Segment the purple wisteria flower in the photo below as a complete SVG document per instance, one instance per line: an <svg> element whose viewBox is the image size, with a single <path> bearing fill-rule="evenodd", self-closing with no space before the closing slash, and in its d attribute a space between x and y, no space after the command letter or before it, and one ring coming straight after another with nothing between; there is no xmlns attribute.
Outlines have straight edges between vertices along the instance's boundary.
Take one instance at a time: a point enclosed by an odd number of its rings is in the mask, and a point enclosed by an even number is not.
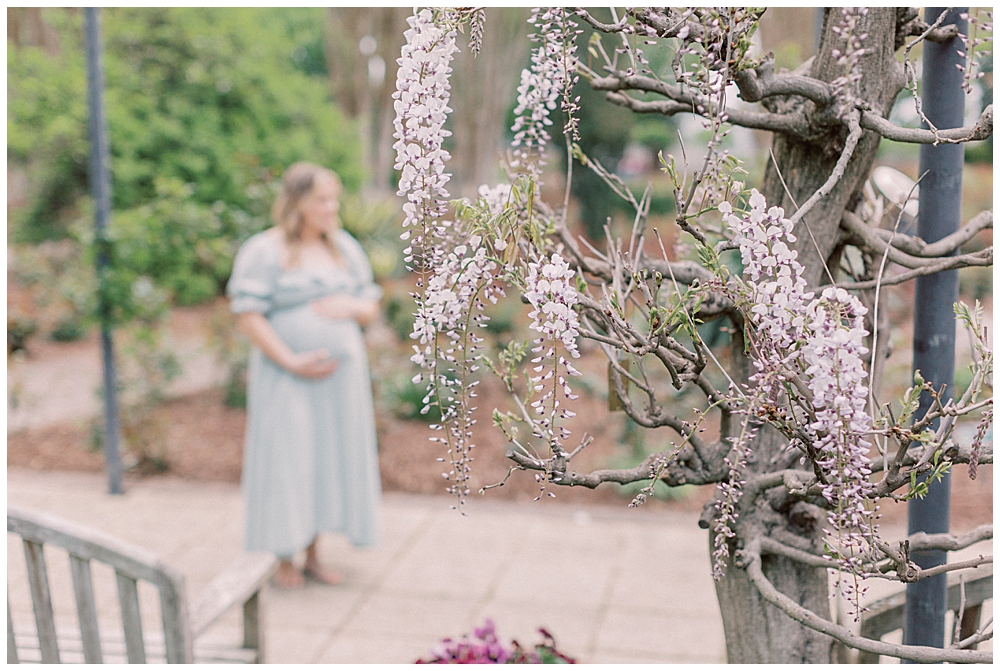
<svg viewBox="0 0 1000 671"><path fill-rule="evenodd" d="M575 119L576 101L569 99L569 92L576 80L575 31L576 24L568 18L565 8L535 8L529 21L539 29L530 39L540 44L532 52L530 67L522 71L515 111L516 119L512 129L514 136L512 145L515 149L511 168L523 171L537 177L544 165L544 149L551 138L545 127L553 124L550 115L563 97L562 107L570 116L568 131L576 135Z"/></svg>
<svg viewBox="0 0 1000 671"><path fill-rule="evenodd" d="M572 418L576 413L561 407L560 394L568 401L578 398L573 394L566 377L580 374L568 360L557 351L560 343L573 358L580 357L576 341L579 334L579 319L573 307L579 300L572 281L575 272L559 254L553 254L551 258L528 264L524 295L534 308L528 315L534 320L529 326L543 336L535 340L533 351L534 375L530 378L535 390L544 394L530 404L537 415L545 415L538 422L552 448L557 448L569 435L567 428L554 426L556 418Z"/></svg>
<svg viewBox="0 0 1000 671"><path fill-rule="evenodd" d="M865 306L844 289L827 287L818 298L806 290L803 268L787 243L795 241L792 222L785 217L782 207L767 208L763 195L753 189L746 214L735 214L730 203L720 203L719 210L732 230L744 264L743 294L740 300L747 315L755 373L750 379L755 386L746 412L765 418L761 403L791 392L796 378L804 381L811 395L811 418L806 427L815 462L824 476L822 493L830 504L831 544L843 565L850 573L860 573L862 562L870 556L875 536L874 511L869 508L871 490L868 434L872 431L872 420L865 409L868 391L863 356L868 350L863 346Z"/></svg>
<svg viewBox="0 0 1000 671"><path fill-rule="evenodd" d="M454 28L437 24L431 10L425 9L407 19L410 29L405 32L406 43L402 48L397 75L397 89L394 94L396 151L397 157L394 167L401 172L397 193L408 201L403 205L405 240L415 233L411 246L406 251L406 261L413 263L413 245L419 248L427 263L433 263L438 246L426 238L443 234L441 219L447 211L449 173L445 172L445 164L451 157L443 147L444 139L451 134L444 126L449 112L451 62L457 49Z"/></svg>

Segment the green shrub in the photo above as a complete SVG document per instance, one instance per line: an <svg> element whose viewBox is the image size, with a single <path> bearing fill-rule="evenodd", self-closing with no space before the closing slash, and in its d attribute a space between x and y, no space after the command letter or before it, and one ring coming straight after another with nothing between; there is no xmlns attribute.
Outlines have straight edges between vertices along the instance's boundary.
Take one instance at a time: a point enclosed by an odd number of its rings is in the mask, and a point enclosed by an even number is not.
<svg viewBox="0 0 1000 671"><path fill-rule="evenodd" d="M247 379L248 361L251 349L249 341L236 329L236 318L229 309L228 303L220 303L213 311L209 320L209 348L214 354L217 362L226 369L226 380L224 384L224 402L227 407L236 408L245 408L247 400Z"/></svg>
<svg viewBox="0 0 1000 671"><path fill-rule="evenodd" d="M360 183L356 131L331 102L327 80L313 58L295 60L292 53L322 51L323 9L147 8L110 8L103 11L103 34L105 42L106 102L112 164L113 208L119 213L158 199L158 180L166 179L192 185L191 199L207 207L219 202L245 209L253 198L247 189L258 180L257 170L266 169L277 175L295 160L310 160L336 169L350 190ZM87 185L86 83L82 43L81 13L47 9L44 15L58 33L62 52L55 57L38 48L8 48L8 160L27 166L33 187L29 207L17 217L17 240L33 242L67 235L67 217L73 218Z"/></svg>
<svg viewBox="0 0 1000 671"><path fill-rule="evenodd" d="M59 321L49 335L52 340L60 342L66 342L79 340L85 335L86 330L81 319L75 315L67 315Z"/></svg>
<svg viewBox="0 0 1000 671"><path fill-rule="evenodd" d="M368 256L376 281L399 275L402 271L402 251L406 244L399 238L402 222L402 214L399 201L394 198L375 199L355 194L348 194L341 198L340 215L344 229L353 235L363 246Z"/></svg>

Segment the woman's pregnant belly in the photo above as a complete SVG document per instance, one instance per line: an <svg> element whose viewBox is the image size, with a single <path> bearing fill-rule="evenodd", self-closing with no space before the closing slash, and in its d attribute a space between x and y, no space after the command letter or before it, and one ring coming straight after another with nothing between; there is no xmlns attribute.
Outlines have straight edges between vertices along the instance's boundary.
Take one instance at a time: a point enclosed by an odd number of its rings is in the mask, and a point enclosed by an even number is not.
<svg viewBox="0 0 1000 671"><path fill-rule="evenodd" d="M307 302L302 305L274 312L269 315L268 319L279 338L295 352L303 352L326 349L332 358L340 359L356 355L363 350L363 342L360 328L354 320L332 320L317 314Z"/></svg>

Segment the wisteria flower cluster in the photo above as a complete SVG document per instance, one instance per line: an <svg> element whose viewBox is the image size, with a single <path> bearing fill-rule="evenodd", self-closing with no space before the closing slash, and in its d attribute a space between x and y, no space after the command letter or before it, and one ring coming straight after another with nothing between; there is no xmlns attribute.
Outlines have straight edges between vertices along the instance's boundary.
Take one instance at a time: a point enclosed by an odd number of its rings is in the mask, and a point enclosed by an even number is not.
<svg viewBox="0 0 1000 671"><path fill-rule="evenodd" d="M410 29L405 32L406 43L402 47L398 70L394 106L396 115L394 120L397 158L394 167L401 172L397 195L405 196L404 213L404 240L415 234L405 253L408 264L413 262L414 246L419 251L427 265L433 265L437 247L430 238L444 234L440 221L447 211L448 192L446 187L451 175L444 170L450 155L443 147L444 139L452 134L444 128L449 112L451 62L457 49L455 28L437 23L432 10L425 9L407 19Z"/></svg>
<svg viewBox="0 0 1000 671"><path fill-rule="evenodd" d="M570 434L564 427L555 428L556 418L572 418L576 414L560 405L559 395L568 400L575 399L566 377L580 374L558 350L559 343L574 358L580 357L576 341L579 334L579 319L573 308L578 299L573 283L575 272L559 254L553 254L551 258L528 264L524 295L534 308L528 315L533 321L529 327L543 336L535 340L532 363L536 364L531 381L535 390L545 392L531 404L536 414L546 416L538 422L554 448Z"/></svg>
<svg viewBox="0 0 1000 671"><path fill-rule="evenodd" d="M551 138L545 127L553 124L550 115L562 98L561 108L569 114L568 130L576 136L576 100L571 99L570 93L576 80L576 62L575 51L576 23L569 19L564 8L534 9L529 22L536 25L537 32L530 39L540 44L532 52L530 67L522 71L515 111L516 118L511 130L514 134L512 145L515 149L511 169L523 171L537 177L544 165L544 150Z"/></svg>
<svg viewBox="0 0 1000 671"><path fill-rule="evenodd" d="M713 528L713 557L712 576L717 582L723 578L727 559L730 555L729 540L735 537L736 507L742 495L742 488L745 483L742 479L742 474L745 470L748 448L757 435L758 427L749 425L750 416L748 412L744 421L741 433L733 442L735 455L732 460L727 456L724 461L728 471L728 476L718 487L720 495L715 504L717 514Z"/></svg>
<svg viewBox="0 0 1000 671"><path fill-rule="evenodd" d="M968 36L960 32L958 36L963 43L963 50L958 53L965 59L965 64L959 64L958 68L963 72L963 88L966 93L971 93L973 81L984 77L986 73L983 67L984 60L991 55L991 51L979 47L992 43L993 26L992 21L992 12L985 11L985 21L981 16L982 10L978 8L976 14L971 16L965 12L959 16L968 21L970 27Z"/></svg>
<svg viewBox="0 0 1000 671"><path fill-rule="evenodd" d="M475 408L468 405L476 396L474 388L478 382L467 378L478 370L477 353L482 340L474 331L484 328L488 317L484 314L485 300L495 304L504 289L495 280L497 265L480 235L473 235L466 244L457 245L440 259L428 281L423 296L415 296L417 307L411 338L419 341L411 360L425 369L428 388L422 413L427 413L433 403L441 411L441 424L432 428L448 431L444 438L431 438L447 445L452 470L443 474L450 482L449 491L463 499L468 493L468 481L471 468L471 427L476 423L470 414ZM424 379L425 374L420 372L413 381L416 385Z"/></svg>
<svg viewBox="0 0 1000 671"><path fill-rule="evenodd" d="M841 9L842 23L831 28L832 32L844 40L843 48L833 50L832 54L839 64L845 68L845 74L830 81L834 97L837 102L838 114L852 108L858 96L857 85L862 78L861 60L865 52L864 43L868 35L860 32L858 28L859 19L868 13L867 7L845 7Z"/></svg>
<svg viewBox="0 0 1000 671"><path fill-rule="evenodd" d="M486 184L481 185L478 190L479 195L491 215L496 215L502 212L510 199L511 193L511 185L508 183L501 183L491 187Z"/></svg>
<svg viewBox="0 0 1000 671"><path fill-rule="evenodd" d="M469 49L474 55L478 55L481 50L485 20L485 10L480 8L473 11L470 21L470 32Z"/></svg>
<svg viewBox="0 0 1000 671"><path fill-rule="evenodd" d="M792 393L795 378L803 378L812 397L807 406L809 448L816 464L823 473L822 493L831 505L829 520L837 537L837 556L852 573L859 573L861 563L872 548L874 536L874 512L868 509L870 463L867 454L871 444L865 437L872 431L872 420L865 410L867 391L862 355L868 351L863 345L865 306L845 290L829 287L817 298L807 290L797 255L786 243L795 241L792 222L784 217L783 208L766 208L765 198L753 189L745 216L736 215L728 203L720 204L719 210L733 231L743 259L745 273L746 301L756 373L750 378L757 386L748 410L764 418L768 415L758 403Z"/></svg>

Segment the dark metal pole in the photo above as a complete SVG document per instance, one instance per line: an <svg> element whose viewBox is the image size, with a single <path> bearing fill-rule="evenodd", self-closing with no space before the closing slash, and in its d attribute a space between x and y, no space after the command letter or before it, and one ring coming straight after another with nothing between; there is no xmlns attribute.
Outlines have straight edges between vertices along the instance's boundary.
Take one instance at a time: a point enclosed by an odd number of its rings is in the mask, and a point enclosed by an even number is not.
<svg viewBox="0 0 1000 671"><path fill-rule="evenodd" d="M914 313L913 368L936 388L947 385L941 404L951 398L954 381L956 324L953 305L958 300L958 270L952 270L917 278ZM934 242L957 230L960 224L964 146L953 144L921 145L918 227L918 235L927 242ZM964 61L957 53L963 46L960 40L954 38L944 43L923 42L923 80L922 107L928 119L939 129L962 127L964 119L963 75L956 66ZM947 574L942 574L906 586L904 643L944 648L947 599ZM908 503L908 532L946 533L949 529L950 497L950 477L946 475L943 481L932 485L924 500L914 499ZM946 563L948 554L943 551L913 552L911 558L921 569ZM958 17L968 8L952 8L943 25L954 24L967 35L967 22ZM946 8L925 8L924 21L933 24ZM917 417L931 405L931 394L923 393Z"/></svg>
<svg viewBox="0 0 1000 671"><path fill-rule="evenodd" d="M110 215L110 183L108 133L103 100L104 79L99 8L85 8L86 49L87 54L90 158L89 165L91 191L95 212L95 243L97 247L97 262L99 306L101 325L105 407L104 443L106 467L110 494L122 494L121 465L119 455L119 427L117 413L117 391L110 315L111 309L105 287L105 279L110 261L106 231Z"/></svg>

